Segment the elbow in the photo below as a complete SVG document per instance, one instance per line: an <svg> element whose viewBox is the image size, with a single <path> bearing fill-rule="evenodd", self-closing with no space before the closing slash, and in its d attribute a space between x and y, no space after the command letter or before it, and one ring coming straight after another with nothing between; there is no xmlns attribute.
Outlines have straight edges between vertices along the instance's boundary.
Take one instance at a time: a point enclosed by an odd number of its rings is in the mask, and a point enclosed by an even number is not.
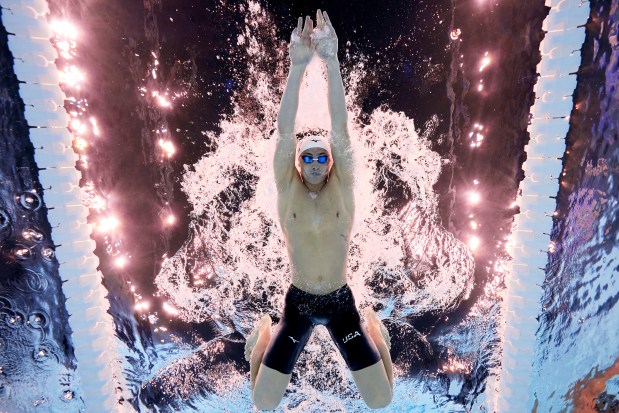
<svg viewBox="0 0 619 413"><path fill-rule="evenodd" d="M367 406L371 409L382 409L388 406L392 402L393 396L392 391L388 392L377 395L369 400L366 401Z"/></svg>
<svg viewBox="0 0 619 413"><path fill-rule="evenodd" d="M285 111L279 111L277 118L277 126L278 132L283 133L293 133L294 129L295 113L288 113Z"/></svg>
<svg viewBox="0 0 619 413"><path fill-rule="evenodd" d="M291 125L284 122L282 122L278 120L277 124L277 128L278 132L280 135L287 134L292 134L294 129L294 125Z"/></svg>
<svg viewBox="0 0 619 413"><path fill-rule="evenodd" d="M332 123L331 121L332 130L335 132L341 132L339 133L347 132L347 117L345 113L344 115L336 117L332 117Z"/></svg>

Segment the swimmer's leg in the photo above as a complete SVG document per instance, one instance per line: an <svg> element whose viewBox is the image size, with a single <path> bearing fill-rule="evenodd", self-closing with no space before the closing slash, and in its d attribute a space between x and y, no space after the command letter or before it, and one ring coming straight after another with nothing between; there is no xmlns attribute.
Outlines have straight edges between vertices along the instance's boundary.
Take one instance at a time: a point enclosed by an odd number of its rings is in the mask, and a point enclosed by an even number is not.
<svg viewBox="0 0 619 413"><path fill-rule="evenodd" d="M268 315L264 315L258 322L247 340L245 347L245 357L250 363L250 376L251 396L254 403L259 410L274 410L279 404L284 394L286 388L291 378L291 374L285 374L270 368L262 364L262 360L271 338L271 319Z"/></svg>
<svg viewBox="0 0 619 413"><path fill-rule="evenodd" d="M391 342L389 334L386 328L375 312L368 306L364 311L368 332L375 344L382 358L387 376L392 389L393 389L393 372L392 363L390 355Z"/></svg>
<svg viewBox="0 0 619 413"><path fill-rule="evenodd" d="M311 320L299 316L290 305L286 305L282 317L273 334L270 334L270 318L263 318L258 324L259 335L254 346L250 351L250 379L255 374L251 380L252 394L252 399L259 410L274 410L280 404L290 380L293 368L300 353L310 337L313 327ZM248 343L253 340L251 334Z"/></svg>
<svg viewBox="0 0 619 413"><path fill-rule="evenodd" d="M359 370L351 371L354 380L364 401L369 408L374 409L379 409L388 406L391 402L393 395L392 387L388 379L384 361L380 360L374 364Z"/></svg>
<svg viewBox="0 0 619 413"><path fill-rule="evenodd" d="M292 374L284 374L261 363L256 378L254 387L252 391L252 399L256 407L260 410L275 410L279 405L284 395Z"/></svg>
<svg viewBox="0 0 619 413"><path fill-rule="evenodd" d="M272 321L269 315L264 315L257 323L249 337L247 339L245 346L245 359L250 362L250 382L251 388L253 391L256 376L258 372L263 355L270 339L271 333L270 329Z"/></svg>
<svg viewBox="0 0 619 413"><path fill-rule="evenodd" d="M366 367L356 370L350 371L362 397L367 406L373 409L383 408L389 405L393 396L393 375L391 358L389 353L390 341L388 337L388 333L372 309L365 309L367 335L376 348L374 351L378 351L381 359L374 363ZM387 340L383 334L386 334ZM381 332L381 325L383 329Z"/></svg>
<svg viewBox="0 0 619 413"><path fill-rule="evenodd" d="M342 297L340 304L345 308L338 308L338 314L325 325L351 371L353 378L366 405L373 409L383 408L390 404L393 394L392 366L388 343L380 332L380 321L370 315L367 319L367 326L362 324L359 314L354 304L354 299L351 292L349 297Z"/></svg>

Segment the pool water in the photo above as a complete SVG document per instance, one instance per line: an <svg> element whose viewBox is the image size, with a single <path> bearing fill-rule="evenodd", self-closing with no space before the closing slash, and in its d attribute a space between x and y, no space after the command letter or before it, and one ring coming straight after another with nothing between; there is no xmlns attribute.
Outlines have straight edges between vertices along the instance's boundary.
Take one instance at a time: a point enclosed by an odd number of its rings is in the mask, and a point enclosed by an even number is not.
<svg viewBox="0 0 619 413"><path fill-rule="evenodd" d="M55 66L69 74L75 65L83 76L62 85L71 119L70 129L84 141L74 143L90 213L97 255L114 322L124 380L117 392L122 406L135 411L250 411L249 368L242 355L245 338L263 312L278 321L290 273L273 202L276 195L270 165L276 114L287 74L287 41L298 16L316 12L295 4L272 2L109 2L50 0L50 20L71 21L79 35L53 39L60 56ZM348 265L349 281L359 307L374 307L392 335L395 388L390 411L493 411L491 380L495 380L501 358L500 319L511 258L507 252L526 150L528 113L533 102L545 3L508 0L499 2L419 1L412 5L394 1L325 6L336 28L358 173L355 188L357 210ZM616 303L617 129L617 1L589 3L593 16L584 29L587 33L565 158L566 175L562 177L544 290L531 395L535 411L613 411L617 389ZM67 317L61 285L63 270L45 248L54 249L54 232L46 218L46 204L37 209L15 200L35 188L45 201L45 182L37 183L37 168L19 91L4 33L1 46L3 104L0 178L1 244L0 325L0 406L10 410L79 411L89 404L82 391L84 361L75 359L69 324L80 315ZM317 328L296 366L290 387L279 409L287 411L366 411L349 373L325 330ZM312 61L302 88L297 126L300 131L329 129L325 81L319 61Z"/></svg>

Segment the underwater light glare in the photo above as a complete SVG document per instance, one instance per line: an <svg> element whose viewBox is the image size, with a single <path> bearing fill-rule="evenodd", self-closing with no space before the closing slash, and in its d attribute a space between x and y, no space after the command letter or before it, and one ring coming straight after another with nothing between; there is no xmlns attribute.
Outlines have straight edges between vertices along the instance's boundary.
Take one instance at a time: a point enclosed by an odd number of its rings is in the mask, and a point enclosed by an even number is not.
<svg viewBox="0 0 619 413"><path fill-rule="evenodd" d="M109 216L111 217L104 218L100 221L97 227L98 231L103 233L107 233L112 231L119 227L120 223L118 219L113 216Z"/></svg>
<svg viewBox="0 0 619 413"><path fill-rule="evenodd" d="M57 36L63 37L71 39L76 39L78 35L78 31L75 25L70 22L65 20L60 21L56 20L52 21L50 25L52 29Z"/></svg>
<svg viewBox="0 0 619 413"><path fill-rule="evenodd" d="M475 192L470 192L468 196L469 203L473 204L474 205L478 204L481 200L481 196L479 193Z"/></svg>
<svg viewBox="0 0 619 413"><path fill-rule="evenodd" d="M469 239L468 244L472 251L476 251L479 246L481 242L478 236L471 236Z"/></svg>
<svg viewBox="0 0 619 413"><path fill-rule="evenodd" d="M114 260L116 267L121 268L125 267L127 263L127 258L125 257L118 257L115 261Z"/></svg>

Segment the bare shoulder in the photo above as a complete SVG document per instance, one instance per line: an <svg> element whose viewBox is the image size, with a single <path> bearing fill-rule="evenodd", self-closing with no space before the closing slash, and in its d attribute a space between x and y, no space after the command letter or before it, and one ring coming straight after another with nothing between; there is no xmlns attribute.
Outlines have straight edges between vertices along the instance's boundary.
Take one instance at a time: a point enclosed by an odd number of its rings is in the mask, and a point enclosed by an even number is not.
<svg viewBox="0 0 619 413"><path fill-rule="evenodd" d="M276 146L274 154L273 163L276 185L279 191L281 191L289 186L293 179L295 170L295 158L296 140L293 133L284 133L276 132Z"/></svg>
<svg viewBox="0 0 619 413"><path fill-rule="evenodd" d="M333 173L343 185L352 185L354 174L354 156L350 142L350 137L346 128L331 131L331 149L334 162Z"/></svg>

